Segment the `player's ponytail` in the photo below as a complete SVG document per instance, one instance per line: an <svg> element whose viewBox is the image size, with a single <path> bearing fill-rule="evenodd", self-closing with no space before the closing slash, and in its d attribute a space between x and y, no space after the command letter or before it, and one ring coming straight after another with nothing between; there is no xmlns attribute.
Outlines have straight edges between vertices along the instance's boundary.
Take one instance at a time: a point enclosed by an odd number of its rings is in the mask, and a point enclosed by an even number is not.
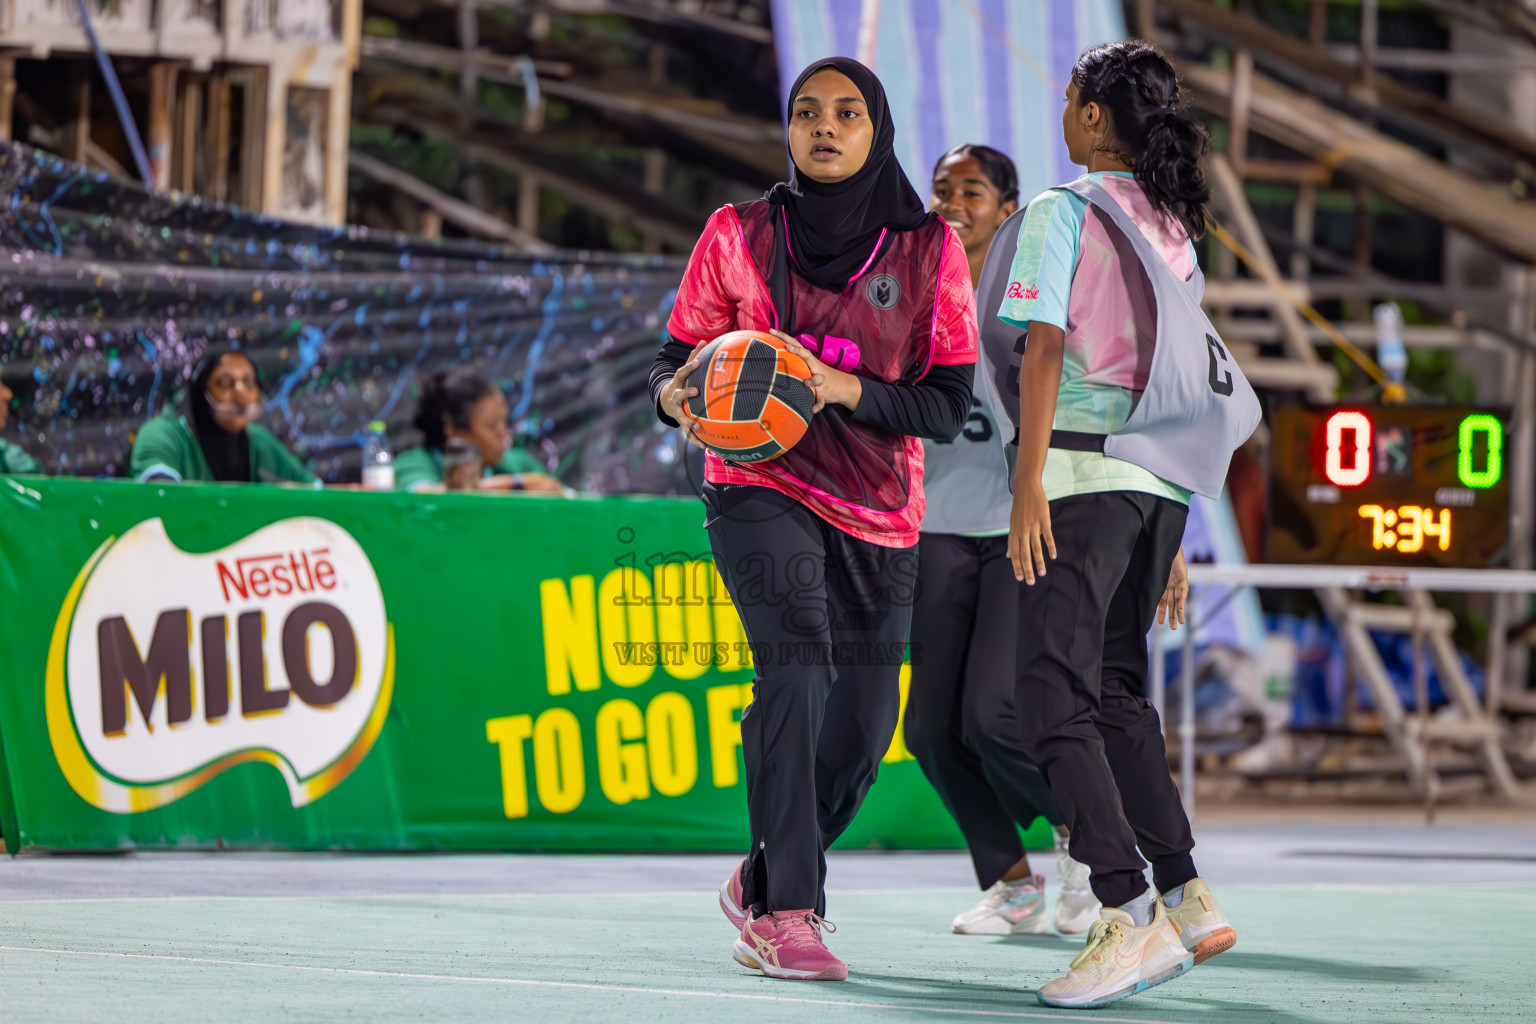
<svg viewBox="0 0 1536 1024"><path fill-rule="evenodd" d="M423 446L431 450L442 451L447 441L446 428L450 424L459 430L468 430L474 406L483 398L495 390L494 384L468 367L435 373L422 382L417 412L413 422L423 435Z"/></svg>
<svg viewBox="0 0 1536 1024"><path fill-rule="evenodd" d="M1135 177L1156 210L1179 221L1192 239L1204 234L1210 192L1204 180L1203 161L1211 146L1205 128L1181 115L1177 73L1164 55L1152 45L1134 40L1109 43L1087 50L1073 67L1072 80L1077 87L1079 104L1097 103L1107 112L1109 133L1106 145L1135 168Z"/></svg>

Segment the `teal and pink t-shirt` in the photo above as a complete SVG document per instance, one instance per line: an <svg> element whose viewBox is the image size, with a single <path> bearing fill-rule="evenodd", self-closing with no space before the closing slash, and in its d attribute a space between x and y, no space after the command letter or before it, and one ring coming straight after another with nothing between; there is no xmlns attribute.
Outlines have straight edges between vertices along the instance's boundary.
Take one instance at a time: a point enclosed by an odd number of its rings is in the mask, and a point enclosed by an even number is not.
<svg viewBox="0 0 1536 1024"><path fill-rule="evenodd" d="M1053 428L1101 435L1123 427L1146 385L1156 333L1155 306L1149 284L1116 228L1085 200L1069 192L1051 190L1030 201L1020 233L1005 298L997 316L1025 331L1032 320L1060 327L1065 333L1064 360ZM1119 490L1142 491L1188 504L1190 493L1141 467L1100 453L1050 449L1042 476L1048 501L1079 494ZM1194 248L1179 221L1158 214L1130 173L1100 172L1084 176L1104 187L1137 224L1179 278L1189 280L1196 265Z"/></svg>

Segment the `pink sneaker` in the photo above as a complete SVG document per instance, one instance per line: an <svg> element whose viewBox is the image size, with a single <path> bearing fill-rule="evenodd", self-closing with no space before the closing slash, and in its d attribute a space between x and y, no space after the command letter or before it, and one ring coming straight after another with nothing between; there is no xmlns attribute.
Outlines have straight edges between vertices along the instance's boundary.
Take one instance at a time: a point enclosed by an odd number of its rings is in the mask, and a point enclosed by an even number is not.
<svg viewBox="0 0 1536 1024"><path fill-rule="evenodd" d="M744 859L740 866L734 869L726 881L720 886L719 893L720 907L736 930L741 931L746 921L748 912L742 907L743 891L741 875L747 863Z"/></svg>
<svg viewBox="0 0 1536 1024"><path fill-rule="evenodd" d="M775 912L762 917L749 915L734 948L734 958L738 963L776 979L842 981L848 978L848 966L829 951L822 938L822 928L835 932L835 926L809 910Z"/></svg>

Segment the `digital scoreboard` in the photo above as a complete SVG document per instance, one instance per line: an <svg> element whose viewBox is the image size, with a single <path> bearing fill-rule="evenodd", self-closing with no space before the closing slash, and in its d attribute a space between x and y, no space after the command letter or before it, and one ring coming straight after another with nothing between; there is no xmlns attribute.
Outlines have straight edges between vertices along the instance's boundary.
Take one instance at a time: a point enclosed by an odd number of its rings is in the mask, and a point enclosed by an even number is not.
<svg viewBox="0 0 1536 1024"><path fill-rule="evenodd" d="M1445 406L1368 406L1328 408L1286 405L1273 412L1269 497L1268 559L1276 563L1351 564L1482 568L1496 561L1506 546L1510 524L1506 441L1511 427L1510 410Z"/></svg>

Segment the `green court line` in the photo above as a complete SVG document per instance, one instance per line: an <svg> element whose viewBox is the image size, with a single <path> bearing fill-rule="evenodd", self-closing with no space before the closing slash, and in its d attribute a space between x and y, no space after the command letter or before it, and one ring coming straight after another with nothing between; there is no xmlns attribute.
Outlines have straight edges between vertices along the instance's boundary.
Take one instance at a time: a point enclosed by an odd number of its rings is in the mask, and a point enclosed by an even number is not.
<svg viewBox="0 0 1536 1024"><path fill-rule="evenodd" d="M1536 884L1352 885L1312 884L1220 886L1217 892L1239 932L1238 947L1178 980L1101 1012L1053 1011L1036 1005L1033 988L1064 971L1082 936L967 937L948 934L948 920L975 900L974 889L913 889L898 897L832 891L832 915L842 927L831 943L854 972L846 984L774 982L731 963L729 930L708 890L631 893L398 893L151 896L4 901L1 958L7 1018L114 1022L185 1014L223 1021L487 1019L702 1024L750 1013L754 1024L780 1024L847 1007L839 1019L919 1024L924 1019L1044 1020L1066 1016L1148 1024L1528 1024L1536 990L1524 936L1536 909Z"/></svg>

